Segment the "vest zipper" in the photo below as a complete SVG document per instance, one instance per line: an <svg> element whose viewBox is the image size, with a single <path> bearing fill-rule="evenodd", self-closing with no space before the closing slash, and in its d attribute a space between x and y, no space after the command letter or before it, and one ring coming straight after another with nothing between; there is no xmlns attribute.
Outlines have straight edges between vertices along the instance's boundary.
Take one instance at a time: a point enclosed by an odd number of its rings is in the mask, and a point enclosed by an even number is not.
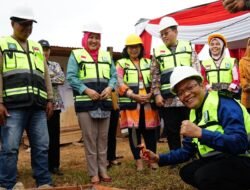
<svg viewBox="0 0 250 190"><path fill-rule="evenodd" d="M100 87L100 83L99 72L98 61L93 62L95 63L96 67L97 81L98 87ZM99 92L100 88L99 90L98 88L98 93L100 93L102 92Z"/></svg>
<svg viewBox="0 0 250 190"><path fill-rule="evenodd" d="M30 65L31 78L31 82L33 93L34 96L34 82L33 77L34 73L33 72L33 68L31 62L30 53L29 48L29 44L27 40L27 48L28 52L25 51L27 55L28 59L29 67ZM34 103L34 98L32 98L32 106ZM28 87L27 89L29 89ZM33 95L32 97L34 97Z"/></svg>

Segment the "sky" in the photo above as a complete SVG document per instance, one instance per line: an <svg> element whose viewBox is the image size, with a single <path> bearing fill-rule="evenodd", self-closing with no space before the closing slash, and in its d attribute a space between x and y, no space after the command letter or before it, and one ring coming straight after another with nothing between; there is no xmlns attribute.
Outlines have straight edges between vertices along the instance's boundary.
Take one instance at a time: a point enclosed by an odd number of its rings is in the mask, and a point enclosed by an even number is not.
<svg viewBox="0 0 250 190"><path fill-rule="evenodd" d="M36 41L41 39L45 39L49 41L51 45L67 47L81 47L81 40L83 35L82 31L84 24L92 21L96 21L100 23L103 29L103 33L101 37L101 45L104 50L109 46L111 46L115 52L121 52L124 46L125 40L128 35L135 32L135 28L134 26L140 18L146 18L150 19L159 17L179 10L213 1L215 0L123 0L87 0L43 0L39 1L35 0L8 0L3 2L0 7L0 36L12 35L12 27L9 19L11 14L16 7L26 5L32 8L38 23L33 25L33 32L29 38Z"/></svg>

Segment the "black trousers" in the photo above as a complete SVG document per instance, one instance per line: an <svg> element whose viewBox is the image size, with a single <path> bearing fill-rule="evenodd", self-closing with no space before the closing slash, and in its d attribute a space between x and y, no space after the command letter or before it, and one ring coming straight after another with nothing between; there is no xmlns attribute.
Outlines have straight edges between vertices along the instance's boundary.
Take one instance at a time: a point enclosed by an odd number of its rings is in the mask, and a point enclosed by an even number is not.
<svg viewBox="0 0 250 190"><path fill-rule="evenodd" d="M58 110L54 110L54 113L52 117L48 120L47 125L48 123L49 141L48 159L49 161L49 169L50 171L54 169L55 168L59 168L60 164L60 112L62 111Z"/></svg>
<svg viewBox="0 0 250 190"><path fill-rule="evenodd" d="M161 115L162 119L163 117L164 125L163 132L166 136L168 141L169 149L172 150L177 149L181 147L180 130L181 122L189 118L189 109L185 107L165 107L160 109Z"/></svg>
<svg viewBox="0 0 250 190"><path fill-rule="evenodd" d="M107 156L107 160L110 161L116 160L116 136L118 123L119 117L119 110L113 110L111 111L110 122L108 134L108 139Z"/></svg>
<svg viewBox="0 0 250 190"><path fill-rule="evenodd" d="M140 113L139 126L136 130L136 134L138 142L138 145L141 144L141 137L142 135L145 142L146 148L154 152L156 152L157 136L157 132L156 134L157 128L151 129L146 129L145 122L145 116L144 107L145 106L141 105ZM139 149L134 145L132 137L132 129L130 128L128 129L129 137L130 149L131 149L133 156L135 160L140 159L140 149Z"/></svg>
<svg viewBox="0 0 250 190"><path fill-rule="evenodd" d="M201 190L245 190L250 188L250 158L241 156L232 156L228 157L214 158L196 160L186 165L180 169L180 175L183 181Z"/></svg>

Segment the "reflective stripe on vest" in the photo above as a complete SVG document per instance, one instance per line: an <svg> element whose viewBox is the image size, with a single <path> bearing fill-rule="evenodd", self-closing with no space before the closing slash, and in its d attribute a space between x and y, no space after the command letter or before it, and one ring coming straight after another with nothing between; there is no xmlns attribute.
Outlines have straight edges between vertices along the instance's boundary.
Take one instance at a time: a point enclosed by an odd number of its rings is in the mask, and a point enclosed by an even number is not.
<svg viewBox="0 0 250 190"><path fill-rule="evenodd" d="M223 127L219 124L218 113L219 105L219 101L220 97L217 91L213 91L209 92L207 97L202 108L202 117L198 124L198 126L202 128L206 128L206 130L219 132L223 134L224 132ZM221 153L220 151L216 151L206 145L200 143L198 138L193 138L193 142L196 143L199 151L199 154L203 157L207 157L216 155ZM247 111L246 108L239 103L240 106L243 112L245 128L248 135L248 139L249 141L250 133L250 116ZM193 108L190 112L190 121L196 122L196 116L195 111Z"/></svg>
<svg viewBox="0 0 250 190"><path fill-rule="evenodd" d="M44 107L47 103L47 94L44 77L44 60L43 51L40 44L36 42L28 40L27 45L28 52L25 52L18 42L14 38L10 37L4 37L0 39L0 43L1 51L3 58L3 87L4 85L3 94L3 98L5 105L9 108L16 108L28 106L33 105Z"/></svg>
<svg viewBox="0 0 250 190"><path fill-rule="evenodd" d="M208 79L210 85L212 85L212 83L231 83L233 79L232 76L232 71L235 60L236 59L228 57L223 59L220 65L220 68L217 68L216 65L212 59L206 60L203 61L202 64L204 66L207 78L207 81Z"/></svg>
<svg viewBox="0 0 250 190"><path fill-rule="evenodd" d="M140 93L139 92L139 72L134 64L131 60L126 58L123 58L117 61L117 63L123 68L124 72L123 80L126 85L136 94ZM142 77L145 89L146 89L147 93L151 92L150 91L151 78L150 73L151 60L150 59L142 58L140 60L140 70ZM120 109L136 108L137 104L136 101L129 98L125 95L121 96L119 96Z"/></svg>
<svg viewBox="0 0 250 190"><path fill-rule="evenodd" d="M45 99L47 98L47 94L46 92L41 90L37 88L35 88L31 86L27 87L22 87L10 89L5 90L5 92L3 96L4 97L16 95L18 95L32 93L36 95L39 95Z"/></svg>
<svg viewBox="0 0 250 190"><path fill-rule="evenodd" d="M83 101L81 102L88 101L92 101L90 97L87 95L84 95L80 96L75 96L74 99L76 101L80 101L78 102ZM111 98L107 98L107 101L112 101Z"/></svg>
<svg viewBox="0 0 250 190"><path fill-rule="evenodd" d="M111 62L112 64L110 53L108 52L103 51L99 50L98 55L98 63L95 63L94 61L88 52L84 49L78 49L72 51L73 54L79 67L79 71L78 74L79 78L87 87L96 91L100 93L107 87L110 79L111 73L110 75ZM84 111L94 110L98 108L99 107L105 110L110 110L112 107L112 103L111 98L106 99L108 100L96 101L92 101L89 97L89 96L83 93L84 94L80 94L76 91L73 91L75 102L75 107L77 112Z"/></svg>
<svg viewBox="0 0 250 190"><path fill-rule="evenodd" d="M164 44L154 50L154 55L158 62L160 66L161 76L161 93L164 97L170 94L170 76L175 66L182 66L187 65L185 66L190 66L192 65L191 61L192 53L192 48L190 42L181 40L178 40L178 43L176 49L174 53L172 53L170 49Z"/></svg>

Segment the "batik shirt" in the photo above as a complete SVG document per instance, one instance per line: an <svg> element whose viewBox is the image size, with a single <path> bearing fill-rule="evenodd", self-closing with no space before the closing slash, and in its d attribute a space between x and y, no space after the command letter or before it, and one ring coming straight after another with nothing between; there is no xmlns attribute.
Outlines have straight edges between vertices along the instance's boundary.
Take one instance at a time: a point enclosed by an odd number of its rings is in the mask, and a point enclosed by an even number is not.
<svg viewBox="0 0 250 190"><path fill-rule="evenodd" d="M48 61L47 64L48 64L49 72L51 80L53 91L53 98L54 110L60 110L64 108L64 107L63 103L62 98L59 92L58 86L63 84L65 80L65 76L61 68L60 64L56 62Z"/></svg>

